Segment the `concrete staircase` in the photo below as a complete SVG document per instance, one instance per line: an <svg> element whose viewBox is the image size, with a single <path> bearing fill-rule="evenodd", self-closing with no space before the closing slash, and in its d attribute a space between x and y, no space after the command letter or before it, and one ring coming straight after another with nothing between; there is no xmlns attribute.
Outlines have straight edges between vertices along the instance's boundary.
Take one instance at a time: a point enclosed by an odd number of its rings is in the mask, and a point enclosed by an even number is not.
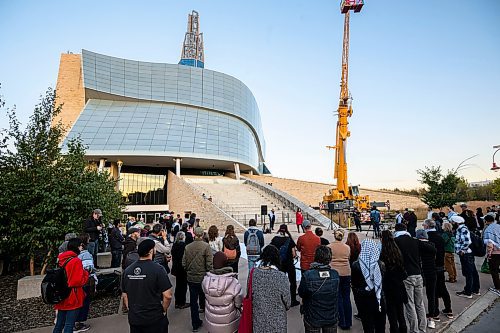
<svg viewBox="0 0 500 333"><path fill-rule="evenodd" d="M268 214L274 207L276 218L276 225L283 223L295 223L295 211L287 207L276 198L257 188L248 184L243 180L237 180L226 177L211 177L183 176L183 179L194 187L201 195L205 193L206 199L211 198L212 202L237 221L246 226L248 225L248 220L252 218L256 219L257 223L261 224L264 218L267 225L270 218L261 216L261 205L267 205L268 209Z"/></svg>

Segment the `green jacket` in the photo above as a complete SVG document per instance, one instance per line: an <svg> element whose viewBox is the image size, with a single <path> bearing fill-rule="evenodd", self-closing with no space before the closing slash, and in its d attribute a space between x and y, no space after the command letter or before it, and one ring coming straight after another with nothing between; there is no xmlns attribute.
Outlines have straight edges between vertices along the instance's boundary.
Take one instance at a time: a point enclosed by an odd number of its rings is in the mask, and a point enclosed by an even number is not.
<svg viewBox="0 0 500 333"><path fill-rule="evenodd" d="M184 255L182 261L182 265L186 271L187 275L187 281L193 283L201 283L206 273L213 269L213 257L211 249L208 243L205 242L201 239L197 238L191 243L186 246Z"/></svg>
<svg viewBox="0 0 500 333"><path fill-rule="evenodd" d="M455 246L455 238L452 233L444 232L443 231L442 235L445 245L445 252L450 253L454 253L455 251L454 244Z"/></svg>

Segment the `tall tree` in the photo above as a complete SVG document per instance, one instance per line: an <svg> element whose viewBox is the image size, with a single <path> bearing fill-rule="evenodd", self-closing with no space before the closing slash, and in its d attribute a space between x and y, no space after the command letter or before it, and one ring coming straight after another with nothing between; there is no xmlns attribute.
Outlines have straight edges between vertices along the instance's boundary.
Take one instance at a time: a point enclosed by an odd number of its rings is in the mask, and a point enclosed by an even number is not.
<svg viewBox="0 0 500 333"><path fill-rule="evenodd" d="M15 108L6 110L9 120L9 129L4 130L0 142L0 214L0 250L16 258L31 258L31 273L34 274L34 255L39 252L47 253L46 260L68 232L83 232L83 220L96 208L101 208L106 218L116 218L120 216L121 206L121 195L114 190L116 182L106 172L100 173L94 168L89 168L85 156L85 148L79 138L68 142L64 152L60 149L65 129L61 123L52 124L52 120L60 111L60 106L55 107L55 92L49 89L34 110L25 129L22 129L17 117ZM0 99L0 109L5 105Z"/></svg>
<svg viewBox="0 0 500 333"><path fill-rule="evenodd" d="M456 172L449 171L446 175L442 172L441 167L436 167L432 166L430 167L426 167L422 170L416 170L420 177L419 182L426 186L422 195L422 201L432 208L440 208L453 205L458 201L462 200L466 200L466 192L464 192L464 183L466 189L467 185L464 179L457 176Z"/></svg>

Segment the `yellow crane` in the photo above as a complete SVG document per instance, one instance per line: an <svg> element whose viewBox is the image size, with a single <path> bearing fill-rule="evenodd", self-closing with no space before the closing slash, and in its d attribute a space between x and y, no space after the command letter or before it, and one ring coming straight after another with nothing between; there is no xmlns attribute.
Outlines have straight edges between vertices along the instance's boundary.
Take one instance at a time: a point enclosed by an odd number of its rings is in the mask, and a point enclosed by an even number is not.
<svg viewBox="0 0 500 333"><path fill-rule="evenodd" d="M344 25L342 63L341 85L340 96L338 111L338 117L336 131L336 141L335 146L326 146L330 149L335 149L335 162L334 177L337 181L336 188L331 189L328 194L323 197L323 202L330 207L331 203L337 204L335 209L338 210L345 208L355 207L361 210L365 210L369 208L369 196L360 196L358 186L349 186L347 174L346 147L347 139L350 135L348 128L348 118L352 116L353 111L351 102L352 100L348 88L348 67L349 45L349 25L350 11L359 12L364 4L364 0L343 0L341 3L341 13L345 14Z"/></svg>

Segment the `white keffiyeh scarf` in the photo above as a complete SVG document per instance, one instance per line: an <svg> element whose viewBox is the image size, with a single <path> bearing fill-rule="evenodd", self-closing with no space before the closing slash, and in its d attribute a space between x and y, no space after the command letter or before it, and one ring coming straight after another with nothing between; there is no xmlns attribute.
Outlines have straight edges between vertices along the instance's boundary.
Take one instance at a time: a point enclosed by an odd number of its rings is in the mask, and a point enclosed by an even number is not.
<svg viewBox="0 0 500 333"><path fill-rule="evenodd" d="M379 245L374 240L370 239L364 239L361 244L361 250L359 256L359 261L361 269L367 285L366 291L375 290L377 300L380 307L381 298L382 278L378 262L381 250Z"/></svg>

